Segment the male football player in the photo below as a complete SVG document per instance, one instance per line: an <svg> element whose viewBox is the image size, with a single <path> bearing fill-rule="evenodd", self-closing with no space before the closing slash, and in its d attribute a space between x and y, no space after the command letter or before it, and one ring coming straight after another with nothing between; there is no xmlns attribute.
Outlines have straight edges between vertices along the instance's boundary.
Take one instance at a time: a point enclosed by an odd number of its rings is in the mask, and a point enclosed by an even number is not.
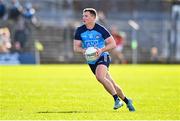
<svg viewBox="0 0 180 121"><path fill-rule="evenodd" d="M109 51L116 47L116 45L115 41L107 29L106 29L102 26L96 23L96 21L97 13L95 9L91 8L87 8L83 10L83 22L84 24L82 26L78 27L75 33L74 42L74 51L78 53L82 53L84 56L85 50L89 47L93 47L97 48L97 53L98 59L94 61L89 61L87 62L89 65L96 78L113 97L114 99L114 107L113 107L115 110L123 106L123 102L119 99L119 97L125 102L129 111L135 111L135 109L132 104L132 101L125 96L122 90L118 85L112 78L108 70L110 62L111 61L110 58L108 51Z"/></svg>

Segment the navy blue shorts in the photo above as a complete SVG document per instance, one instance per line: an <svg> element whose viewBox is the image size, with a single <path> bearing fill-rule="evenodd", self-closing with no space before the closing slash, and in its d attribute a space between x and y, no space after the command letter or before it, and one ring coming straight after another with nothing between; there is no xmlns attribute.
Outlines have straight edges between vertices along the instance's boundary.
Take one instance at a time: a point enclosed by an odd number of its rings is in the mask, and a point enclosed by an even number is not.
<svg viewBox="0 0 180 121"><path fill-rule="evenodd" d="M89 68L90 67L92 72L95 74L96 69L98 65L102 64L106 66L108 69L109 67L109 63L110 65L111 60L109 55L103 55L105 56L101 56L97 61L95 64L89 64Z"/></svg>

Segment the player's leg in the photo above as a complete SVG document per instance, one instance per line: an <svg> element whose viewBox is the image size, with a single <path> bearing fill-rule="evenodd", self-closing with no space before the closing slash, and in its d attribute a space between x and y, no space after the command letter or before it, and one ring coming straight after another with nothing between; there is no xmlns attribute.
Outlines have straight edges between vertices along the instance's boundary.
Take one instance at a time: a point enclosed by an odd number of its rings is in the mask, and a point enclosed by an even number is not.
<svg viewBox="0 0 180 121"><path fill-rule="evenodd" d="M129 110L130 111L135 111L135 109L133 105L132 104L132 100L128 99L124 94L122 90L118 85L119 84L116 84L114 80L112 78L109 72L108 72L106 76L108 80L110 80L112 83L116 91L118 96L126 103L127 107Z"/></svg>
<svg viewBox="0 0 180 121"><path fill-rule="evenodd" d="M112 78L109 72L108 72L106 76L106 77L110 82L111 80L111 82L113 85L116 91L118 96L123 100L124 100L125 96L122 90L119 86L119 85L115 83L115 82Z"/></svg>
<svg viewBox="0 0 180 121"><path fill-rule="evenodd" d="M108 71L106 65L101 64L97 66L96 71L96 77L97 79L104 87L113 97L115 102L114 109L116 109L120 108L123 104L119 99L117 95L117 93L111 81L106 78L107 73Z"/></svg>
<svg viewBox="0 0 180 121"><path fill-rule="evenodd" d="M126 61L122 52L118 52L117 57L118 55L118 57L121 61L122 64L125 64L126 62Z"/></svg>
<svg viewBox="0 0 180 121"><path fill-rule="evenodd" d="M119 58L118 53L119 52L115 49L117 48L113 49L111 52L112 54L115 58L113 59L115 59L115 63L117 63L117 64L121 62L121 58Z"/></svg>
<svg viewBox="0 0 180 121"><path fill-rule="evenodd" d="M117 94L117 93L111 81L106 78L107 72L107 67L106 66L101 64L102 65L98 65L96 69L96 78L104 87L111 95L113 95Z"/></svg>
<svg viewBox="0 0 180 121"><path fill-rule="evenodd" d="M116 48L112 50L113 55L117 57L120 62L121 60L121 63L125 64L126 62L126 61L122 52L123 48L122 46L120 46L116 47Z"/></svg>

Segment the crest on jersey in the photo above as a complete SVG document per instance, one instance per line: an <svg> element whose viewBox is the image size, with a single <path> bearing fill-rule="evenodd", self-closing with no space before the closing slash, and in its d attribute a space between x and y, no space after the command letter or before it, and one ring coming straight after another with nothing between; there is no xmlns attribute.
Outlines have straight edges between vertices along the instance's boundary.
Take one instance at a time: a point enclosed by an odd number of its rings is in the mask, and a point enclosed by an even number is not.
<svg viewBox="0 0 180 121"><path fill-rule="evenodd" d="M96 35L96 39L99 39L101 37L98 35Z"/></svg>

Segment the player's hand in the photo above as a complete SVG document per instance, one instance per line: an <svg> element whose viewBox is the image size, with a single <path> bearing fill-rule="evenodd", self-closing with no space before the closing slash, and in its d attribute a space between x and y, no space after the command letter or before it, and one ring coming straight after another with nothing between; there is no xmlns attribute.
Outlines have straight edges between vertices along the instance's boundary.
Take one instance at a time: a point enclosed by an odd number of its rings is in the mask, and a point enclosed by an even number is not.
<svg viewBox="0 0 180 121"><path fill-rule="evenodd" d="M97 48L97 56L99 57L101 55L102 51L102 49Z"/></svg>
<svg viewBox="0 0 180 121"><path fill-rule="evenodd" d="M83 55L85 55L86 49L83 49L82 52Z"/></svg>

